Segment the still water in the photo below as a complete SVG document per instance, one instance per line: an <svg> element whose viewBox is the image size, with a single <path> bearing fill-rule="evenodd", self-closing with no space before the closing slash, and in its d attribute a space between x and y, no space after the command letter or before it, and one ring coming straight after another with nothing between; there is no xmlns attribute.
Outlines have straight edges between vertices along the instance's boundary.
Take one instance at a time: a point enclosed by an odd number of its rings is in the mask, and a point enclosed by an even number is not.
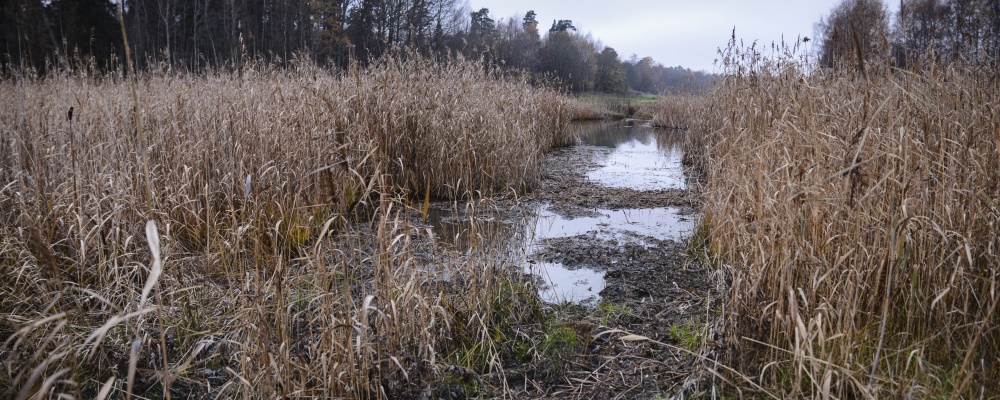
<svg viewBox="0 0 1000 400"><path fill-rule="evenodd" d="M622 246L626 243L637 243L647 246L656 246L653 242L643 239L647 237L660 240L682 240L692 233L695 227L695 218L689 215L681 215L678 208L631 209L611 210L598 209L596 217L565 218L548 210L544 205L538 211L538 216L534 230L534 240L527 245L530 254L538 250L544 243L545 239L581 236L589 236L605 241L612 241ZM542 277L546 283L539 292L540 296L548 302L558 302L569 301L578 303L595 301L600 299L599 291L605 287L604 271L587 268L578 268L572 269L558 263L538 263L528 265L528 271Z"/></svg>
<svg viewBox="0 0 1000 400"><path fill-rule="evenodd" d="M595 303L600 300L600 292L605 286L604 271L600 269L570 268L561 264L535 261L533 255L546 246L549 239L585 236L616 244L636 243L651 247L655 242L644 238L660 240L682 240L694 231L696 220L694 216L684 214L676 208L620 209L595 209L590 217L567 218L551 211L547 204L529 204L525 215L479 221L480 229L486 221L489 230L501 233L508 248L523 255L526 272L539 276L545 282L538 294L547 302ZM582 146L593 146L611 149L592 160L600 166L585 173L591 183L612 188L625 188L643 191L663 189L686 189L685 178L681 162L683 155L677 136L658 132L648 127L628 127L619 122L580 125ZM468 246L469 218L454 212L432 210L429 220L437 237L457 247Z"/></svg>
<svg viewBox="0 0 1000 400"><path fill-rule="evenodd" d="M628 188L642 191L664 189L687 189L682 165L683 153L680 146L676 141L677 135L659 134L649 127L616 125L612 126L602 125L585 133L581 138L584 145L607 147L614 149L606 158L597 160L603 167L588 172L587 176L591 181L604 186L618 188Z"/></svg>

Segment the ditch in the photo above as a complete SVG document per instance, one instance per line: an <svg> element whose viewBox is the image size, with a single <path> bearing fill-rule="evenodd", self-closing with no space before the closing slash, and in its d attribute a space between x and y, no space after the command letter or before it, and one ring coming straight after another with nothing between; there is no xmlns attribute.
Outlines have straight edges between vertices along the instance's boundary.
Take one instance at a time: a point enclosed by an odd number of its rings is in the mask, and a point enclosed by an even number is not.
<svg viewBox="0 0 1000 400"><path fill-rule="evenodd" d="M425 223L436 239L457 250L469 245L469 233L496 236L487 241L503 248L503 253L522 264L559 326L570 327L582 339L580 348L558 377L546 380L531 372L539 366L508 367L507 378L509 386L522 385L525 397L614 398L652 397L676 392L692 370L695 358L663 343L696 351L705 335L716 296L709 272L691 257L692 239L700 217L697 196L691 191L682 161L684 133L657 129L629 121L579 124L581 144L555 150L544 160L542 184L531 195L476 218L474 227L470 217L452 203L431 204ZM600 335L614 330L650 339L624 342L619 335Z"/></svg>

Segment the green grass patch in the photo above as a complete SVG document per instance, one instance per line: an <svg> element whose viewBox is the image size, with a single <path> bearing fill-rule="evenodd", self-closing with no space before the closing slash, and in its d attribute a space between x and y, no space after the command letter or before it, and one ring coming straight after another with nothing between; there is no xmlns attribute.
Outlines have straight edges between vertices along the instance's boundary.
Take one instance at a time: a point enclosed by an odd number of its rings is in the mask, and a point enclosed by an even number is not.
<svg viewBox="0 0 1000 400"><path fill-rule="evenodd" d="M695 353L700 347L706 334L707 326L699 321L690 321L683 324L675 324L670 327L667 335L682 347Z"/></svg>
<svg viewBox="0 0 1000 400"><path fill-rule="evenodd" d="M561 366L563 365L582 350L582 341L576 331L571 327L563 325L549 325L546 330L543 340L538 346L546 360L551 362L556 366Z"/></svg>
<svg viewBox="0 0 1000 400"><path fill-rule="evenodd" d="M598 305L597 309L595 311L600 320L603 325L608 326L612 325L622 317L636 317L627 306L617 304L606 301L602 301Z"/></svg>

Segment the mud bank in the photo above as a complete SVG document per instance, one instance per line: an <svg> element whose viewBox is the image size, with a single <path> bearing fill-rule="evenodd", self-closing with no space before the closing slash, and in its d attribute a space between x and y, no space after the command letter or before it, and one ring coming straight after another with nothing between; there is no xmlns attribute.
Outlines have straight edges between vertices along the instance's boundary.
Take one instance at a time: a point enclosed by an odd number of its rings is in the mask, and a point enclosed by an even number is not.
<svg viewBox="0 0 1000 400"><path fill-rule="evenodd" d="M686 184L691 179L683 172L681 145L684 133L640 126L626 127L619 124L596 125L583 135L583 144L555 151L546 158L542 185L528 200L543 205L545 211L556 215L554 223L583 225L566 234L540 234L528 258L530 263L600 277L600 290L592 281L583 284L596 295L549 305L551 311L562 326L572 327L584 341L583 349L569 361L563 374L554 378L539 373L538 366L510 366L508 384L522 388L524 397L551 398L634 398L671 397L692 371L696 358L680 348L697 349L718 301L709 271L691 256L699 251L692 239L699 215L697 194ZM541 279L549 284L579 286L576 282L557 282Z"/></svg>
<svg viewBox="0 0 1000 400"><path fill-rule="evenodd" d="M470 247L470 234L494 247L515 265L523 264L522 272L543 301L543 323L519 328L532 344L530 351L545 356L530 362L506 361L501 372L483 378L515 398L647 398L673 396L692 373L697 359L690 353L700 347L719 298L709 272L692 256L700 251L694 237L699 217L699 200L682 163L684 132L626 125L621 122L580 124L582 144L550 152L545 159L540 187L515 201L487 201L488 207L461 207L457 204L433 204L427 213L425 227L441 245L458 258Z"/></svg>

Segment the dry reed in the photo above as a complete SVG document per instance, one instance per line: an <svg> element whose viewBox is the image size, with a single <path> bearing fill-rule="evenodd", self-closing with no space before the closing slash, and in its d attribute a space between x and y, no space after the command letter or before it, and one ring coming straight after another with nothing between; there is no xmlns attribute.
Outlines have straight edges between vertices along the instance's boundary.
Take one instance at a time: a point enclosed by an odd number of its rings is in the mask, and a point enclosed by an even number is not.
<svg viewBox="0 0 1000 400"><path fill-rule="evenodd" d="M541 153L552 147L573 142L566 99L553 91L534 89L525 83L491 78L478 63L389 60L369 68L333 73L305 63L290 71L259 67L202 75L155 71L139 76L137 103L124 76L97 76L87 70L61 72L42 79L26 76L0 82L0 157L0 368L0 394L12 398L71 396L78 398L147 396L332 397L375 398L489 392L479 374L502 372L505 333L526 318L536 296L519 281L520 271L483 245L459 256L435 252L428 259L417 250L427 235L409 223L411 200L435 196L463 199L495 192L522 191L536 184ZM140 142L133 106L141 113L144 142Z"/></svg>
<svg viewBox="0 0 1000 400"><path fill-rule="evenodd" d="M714 263L727 271L731 279L731 298L726 311L732 365L787 397L846 398L873 397L991 398L1000 395L1000 315L997 311L1000 271L1000 106L1000 85L995 70L978 66L948 65L908 71L889 68L885 62L870 62L864 75L851 66L838 71L802 72L807 67L789 57L761 57L759 50L733 47L724 52L727 76L703 110L697 131L704 134L697 148L705 162L704 212Z"/></svg>
<svg viewBox="0 0 1000 400"><path fill-rule="evenodd" d="M653 104L646 106L642 113L650 115L653 126L657 127L681 130L687 130L692 126L698 117L698 112L705 106L701 103L707 98L705 96L697 95L665 95L659 99Z"/></svg>

